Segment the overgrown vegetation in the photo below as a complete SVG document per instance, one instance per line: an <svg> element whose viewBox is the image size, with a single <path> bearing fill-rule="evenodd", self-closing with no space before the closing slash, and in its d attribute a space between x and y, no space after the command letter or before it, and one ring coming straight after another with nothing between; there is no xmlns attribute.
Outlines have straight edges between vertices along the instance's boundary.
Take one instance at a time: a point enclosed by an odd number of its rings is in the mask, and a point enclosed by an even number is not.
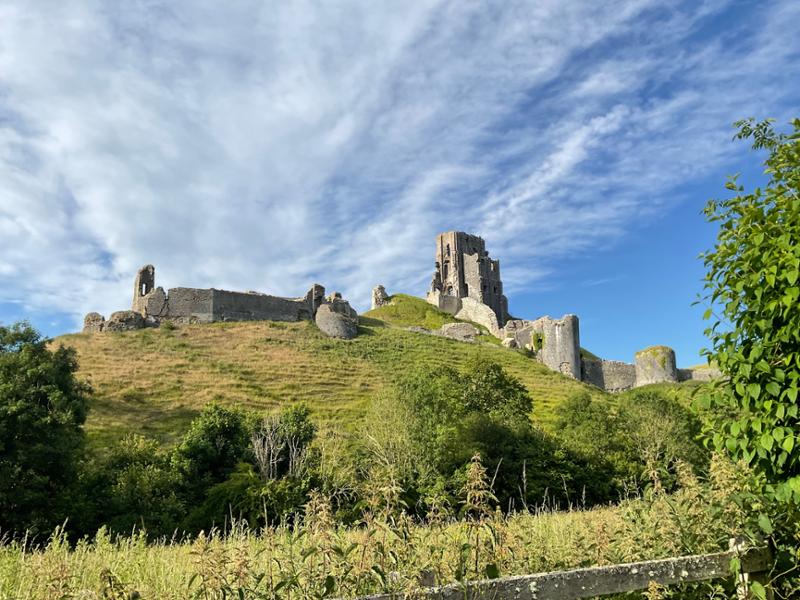
<svg viewBox="0 0 800 600"><path fill-rule="evenodd" d="M426 585L716 551L727 548L727 541L746 519L746 512L731 499L749 493L752 483L748 471L718 457L713 461L707 482L696 479L689 469L679 468L680 490L671 496L662 492L622 502L618 507L554 512L531 506L531 511L505 515L497 511L490 497L480 492L489 488L488 472L473 468L457 502L464 519L432 519L422 525L392 505L365 511L355 527L337 526L329 498L314 493L303 509L303 519L258 531L237 525L203 534L190 541L166 539L152 544L143 532L118 538L102 529L94 538L71 547L63 535L57 533L44 547L36 548L19 541L0 547L0 598L41 599L59 597L177 599L192 598L302 598L351 597L380 592L412 592ZM658 591L658 598L733 598L733 577L718 582Z"/></svg>
<svg viewBox="0 0 800 600"><path fill-rule="evenodd" d="M702 256L707 268L705 301L710 304L705 316L713 321L706 331L712 346L704 353L719 366L726 379L715 384L700 400L700 406L714 414L708 425L707 440L714 447L754 467L763 477L763 486L750 501L760 514L750 534L768 536L778 552L779 591L786 594L800 594L800 451L800 281L800 119L795 120L791 134L776 133L770 121L756 123L752 119L739 122L737 139L752 139L754 150L765 150L767 185L747 193L734 176L726 186L737 195L727 199L710 201L704 210L708 220L720 226L716 247ZM756 585L754 593L763 598L766 592Z"/></svg>

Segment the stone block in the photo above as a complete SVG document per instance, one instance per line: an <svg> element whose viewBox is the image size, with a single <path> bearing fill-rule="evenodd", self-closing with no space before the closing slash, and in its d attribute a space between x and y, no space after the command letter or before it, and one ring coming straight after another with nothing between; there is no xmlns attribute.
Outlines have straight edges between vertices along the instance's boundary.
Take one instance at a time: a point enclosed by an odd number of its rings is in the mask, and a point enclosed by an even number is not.
<svg viewBox="0 0 800 600"><path fill-rule="evenodd" d="M320 306L317 310L315 318L315 323L321 331L330 337L345 339L351 339L355 338L358 332L358 325L357 318L336 311L332 304L327 303Z"/></svg>
<svg viewBox="0 0 800 600"><path fill-rule="evenodd" d="M442 326L440 330L442 336L460 341L469 342L473 342L480 331L473 325L469 323L449 323Z"/></svg>
<svg viewBox="0 0 800 600"><path fill-rule="evenodd" d="M125 331L141 329L145 327L145 318L138 312L130 310L113 312L104 325L103 331Z"/></svg>
<svg viewBox="0 0 800 600"><path fill-rule="evenodd" d="M105 318L100 314L96 312L90 312L85 317L83 331L85 333L94 333L103 331L105 323Z"/></svg>
<svg viewBox="0 0 800 600"><path fill-rule="evenodd" d="M457 319L464 321L471 321L487 328L491 334L498 338L501 337L501 332L496 315L492 308L472 298L467 297L460 299L461 305L459 312L455 315Z"/></svg>

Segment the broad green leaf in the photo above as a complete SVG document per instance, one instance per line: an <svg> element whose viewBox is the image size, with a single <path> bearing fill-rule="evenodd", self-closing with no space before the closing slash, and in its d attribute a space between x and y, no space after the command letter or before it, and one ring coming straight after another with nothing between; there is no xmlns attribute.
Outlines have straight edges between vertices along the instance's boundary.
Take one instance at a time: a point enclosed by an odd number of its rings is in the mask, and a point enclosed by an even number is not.
<svg viewBox="0 0 800 600"><path fill-rule="evenodd" d="M760 528L765 534L770 535L773 531L773 527L771 521L768 516L762 513L758 517L758 524Z"/></svg>

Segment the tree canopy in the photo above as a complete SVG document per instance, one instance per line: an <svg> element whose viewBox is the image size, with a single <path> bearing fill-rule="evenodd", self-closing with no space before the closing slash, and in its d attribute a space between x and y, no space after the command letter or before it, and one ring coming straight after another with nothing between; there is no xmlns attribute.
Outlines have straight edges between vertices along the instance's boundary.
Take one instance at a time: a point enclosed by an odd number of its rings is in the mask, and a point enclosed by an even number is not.
<svg viewBox="0 0 800 600"><path fill-rule="evenodd" d="M89 387L75 379L77 364L74 350L62 347L52 351L48 347L48 340L25 322L8 327L0 326L0 530L41 532L49 529L64 517L65 507L60 505L66 499L62 491L74 482L77 470L77 456L84 439L82 426L86 418Z"/></svg>

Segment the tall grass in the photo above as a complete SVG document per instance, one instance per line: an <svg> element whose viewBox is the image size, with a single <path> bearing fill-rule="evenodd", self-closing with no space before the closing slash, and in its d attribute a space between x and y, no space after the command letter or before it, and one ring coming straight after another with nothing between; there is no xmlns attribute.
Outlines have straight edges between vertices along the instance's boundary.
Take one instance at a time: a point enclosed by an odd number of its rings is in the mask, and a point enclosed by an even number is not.
<svg viewBox="0 0 800 600"><path fill-rule="evenodd" d="M746 516L730 499L747 485L744 471L715 458L709 481L700 483L688 469L681 470L681 490L671 495L656 493L650 497L625 500L616 507L553 512L542 506L529 512L507 515L488 509L490 499L478 473L469 484L470 506L463 520L443 521L434 516L423 525L388 505L366 513L359 526L345 527L334 524L328 501L320 495L313 496L301 521L255 532L234 524L225 531L211 531L192 540L166 540L148 544L143 533L113 539L102 529L94 538L70 547L61 533L56 533L43 548L26 541L8 542L0 547L0 599L103 598L181 599L186 598L298 598L351 597L380 592L412 592L424 586L491 577L642 560L727 549L727 540L739 530ZM688 597L684 588L676 597Z"/></svg>

